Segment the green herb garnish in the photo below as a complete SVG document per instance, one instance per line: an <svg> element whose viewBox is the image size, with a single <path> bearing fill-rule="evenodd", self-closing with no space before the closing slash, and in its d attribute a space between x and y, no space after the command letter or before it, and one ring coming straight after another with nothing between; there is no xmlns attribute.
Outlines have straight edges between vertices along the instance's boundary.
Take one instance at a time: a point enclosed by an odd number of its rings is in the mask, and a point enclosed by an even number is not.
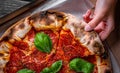
<svg viewBox="0 0 120 73"><path fill-rule="evenodd" d="M49 36L46 34L42 32L41 33L37 33L35 37L34 43L38 50L40 50L42 52L50 53L50 52L52 48L52 42Z"/></svg>
<svg viewBox="0 0 120 73"><path fill-rule="evenodd" d="M58 60L60 61L57 61L51 65L52 66L48 68L48 67L43 69L40 73L56 73L61 69L62 65L62 60Z"/></svg>
<svg viewBox="0 0 120 73"><path fill-rule="evenodd" d="M22 69L17 72L18 73L35 73L35 71L27 69L27 68L23 69Z"/></svg>
<svg viewBox="0 0 120 73"><path fill-rule="evenodd" d="M92 72L94 68L94 64L91 63L84 60L80 58L76 58L72 60L71 60L69 64L70 69L75 70L77 72L90 73Z"/></svg>

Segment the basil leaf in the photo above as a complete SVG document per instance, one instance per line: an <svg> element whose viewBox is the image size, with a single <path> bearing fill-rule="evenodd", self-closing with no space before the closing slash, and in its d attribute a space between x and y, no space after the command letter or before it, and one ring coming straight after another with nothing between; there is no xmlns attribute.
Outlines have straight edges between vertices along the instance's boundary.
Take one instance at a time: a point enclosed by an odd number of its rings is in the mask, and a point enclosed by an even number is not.
<svg viewBox="0 0 120 73"><path fill-rule="evenodd" d="M52 71L56 73L57 72L61 69L62 65L62 60L58 60L60 61L56 61L56 62L52 64L51 69Z"/></svg>
<svg viewBox="0 0 120 73"><path fill-rule="evenodd" d="M58 60L60 61L57 61L51 65L52 66L48 68L48 67L43 69L41 72L42 73L56 73L61 69L62 65L62 60Z"/></svg>
<svg viewBox="0 0 120 73"><path fill-rule="evenodd" d="M77 72L90 73L92 72L94 68L94 64L88 62L84 60L79 58L74 58L76 59L71 60L69 64L70 69L75 70Z"/></svg>
<svg viewBox="0 0 120 73"><path fill-rule="evenodd" d="M18 73L35 73L35 71L31 70L30 70L26 68L27 69L22 69L17 72Z"/></svg>
<svg viewBox="0 0 120 73"><path fill-rule="evenodd" d="M48 68L44 68L41 73L51 73L51 69L47 67Z"/></svg>
<svg viewBox="0 0 120 73"><path fill-rule="evenodd" d="M49 36L46 34L42 32L41 33L37 33L35 37L34 43L38 50L40 50L42 52L50 53L50 52L52 48L52 42Z"/></svg>

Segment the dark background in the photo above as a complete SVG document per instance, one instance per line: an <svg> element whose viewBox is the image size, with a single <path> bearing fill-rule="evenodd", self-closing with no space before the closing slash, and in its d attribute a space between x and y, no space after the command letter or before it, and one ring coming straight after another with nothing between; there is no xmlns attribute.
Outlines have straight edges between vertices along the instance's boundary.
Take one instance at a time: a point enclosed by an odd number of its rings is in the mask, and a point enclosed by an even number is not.
<svg viewBox="0 0 120 73"><path fill-rule="evenodd" d="M31 0L0 0L0 17L2 17L20 8L29 3L30 3Z"/></svg>

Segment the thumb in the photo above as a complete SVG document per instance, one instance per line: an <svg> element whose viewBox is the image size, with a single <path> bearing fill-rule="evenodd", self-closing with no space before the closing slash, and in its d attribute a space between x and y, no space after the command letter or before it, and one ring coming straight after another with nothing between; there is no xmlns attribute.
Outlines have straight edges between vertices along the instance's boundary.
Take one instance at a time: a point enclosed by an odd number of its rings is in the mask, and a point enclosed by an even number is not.
<svg viewBox="0 0 120 73"><path fill-rule="evenodd" d="M91 31L92 30L102 21L105 16L105 15L102 14L104 13L100 13L96 15L95 16L87 25L86 25L84 29L86 30L84 31Z"/></svg>

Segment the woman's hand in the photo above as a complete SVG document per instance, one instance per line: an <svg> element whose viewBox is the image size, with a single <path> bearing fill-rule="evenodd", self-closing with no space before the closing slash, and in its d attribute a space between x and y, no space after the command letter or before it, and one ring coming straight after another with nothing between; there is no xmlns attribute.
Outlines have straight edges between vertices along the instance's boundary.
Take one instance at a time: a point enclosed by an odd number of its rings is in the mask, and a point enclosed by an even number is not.
<svg viewBox="0 0 120 73"><path fill-rule="evenodd" d="M113 30L115 26L114 25L114 12L115 2L116 4L115 0L97 0L94 13L92 17L91 18L92 12L91 10L88 10L84 16L83 15L84 20L88 23L85 27L85 31L89 31L94 30L99 33L99 35L101 39L101 40L105 40L112 31Z"/></svg>

